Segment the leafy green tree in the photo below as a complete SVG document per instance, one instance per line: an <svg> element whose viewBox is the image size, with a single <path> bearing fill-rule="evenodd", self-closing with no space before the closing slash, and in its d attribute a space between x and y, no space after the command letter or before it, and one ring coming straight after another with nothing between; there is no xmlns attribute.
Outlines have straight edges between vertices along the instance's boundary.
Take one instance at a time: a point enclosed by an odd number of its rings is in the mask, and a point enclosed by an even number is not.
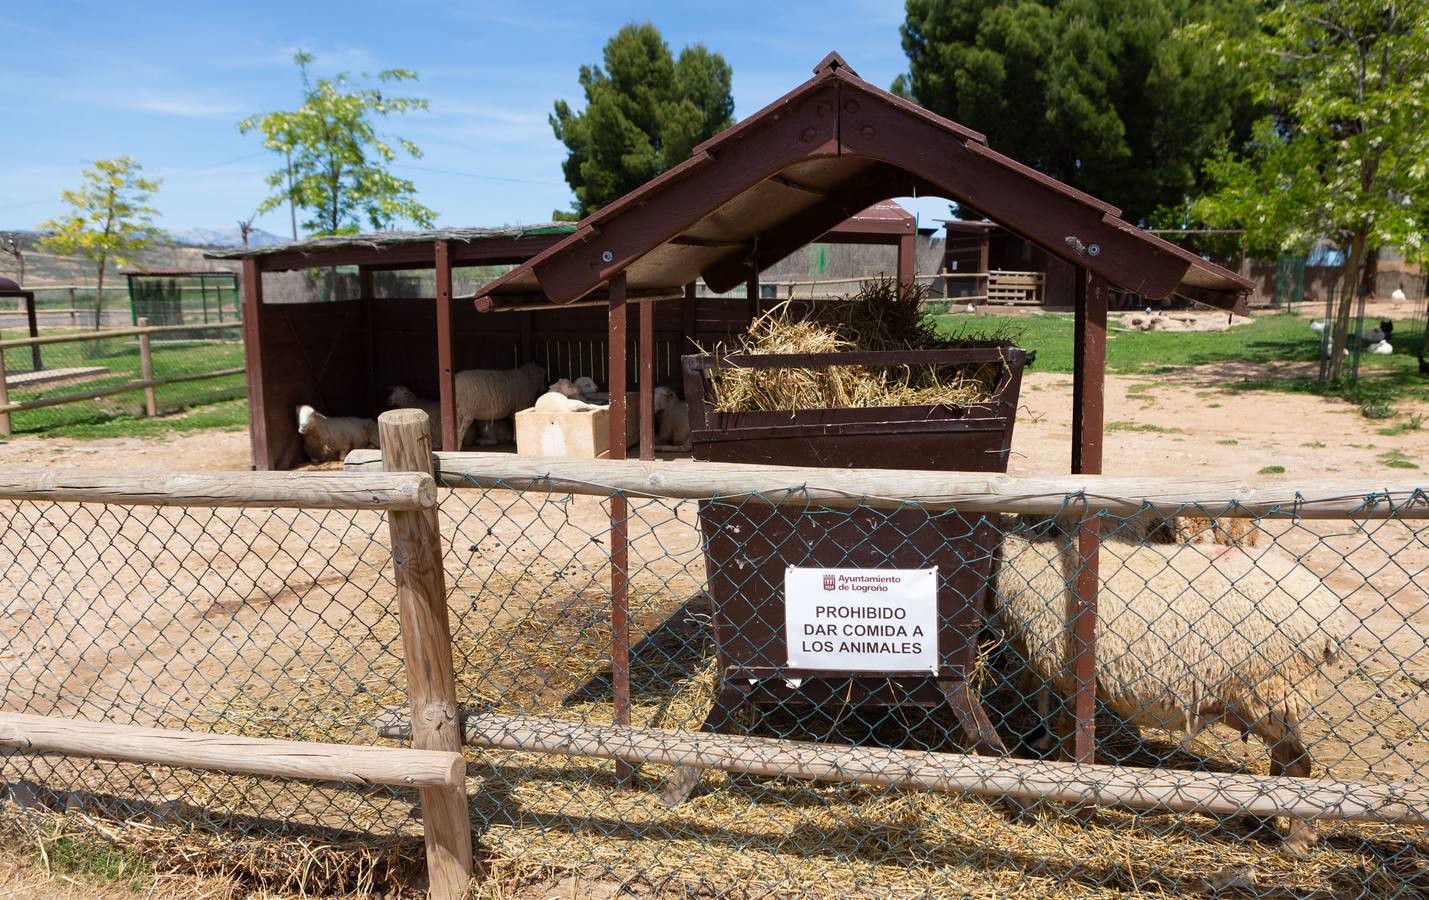
<svg viewBox="0 0 1429 900"><path fill-rule="evenodd" d="M1229 34L1254 28L1253 0L908 0L902 38L910 72L894 82L893 90L931 110L986 133L993 147L1062 181L1119 204L1132 221L1145 221L1158 206L1177 207L1201 180L1201 161L1226 139L1244 138L1254 117L1249 94L1239 71L1222 66L1214 53L1177 30L1186 23L1213 19Z"/></svg>
<svg viewBox="0 0 1429 900"><path fill-rule="evenodd" d="M46 249L62 255L83 256L97 264L94 325L97 330L102 324L103 291L106 266L111 262L118 266L128 265L134 255L164 235L152 222L157 210L145 205L159 187L160 181L141 177L142 166L128 155L112 160L99 160L82 172L83 184L79 189L63 191L62 198L71 209L65 216L44 222L39 227L46 235L39 243Z"/></svg>
<svg viewBox="0 0 1429 900"><path fill-rule="evenodd" d="M596 65L581 66L579 79L586 101L585 109L576 113L565 100L556 101L550 122L557 138L564 143L569 152L562 171L576 197L575 212L582 217L690 157L693 147L732 124L731 68L721 56L698 44L683 48L677 60L653 24L631 24L623 27L604 47L604 69ZM568 217L557 211L557 218Z"/></svg>
<svg viewBox="0 0 1429 900"><path fill-rule="evenodd" d="M1303 0L1278 3L1261 14L1261 29L1244 36L1220 35L1214 46L1250 76L1255 93L1271 112L1255 126L1254 137L1241 155L1225 149L1207 164L1217 190L1196 205L1210 222L1243 225L1256 249L1304 249L1320 237L1336 240L1344 250L1345 259L1327 369L1330 379L1339 377L1356 289L1367 255L1391 244L1413 257L1425 258L1425 213L1429 208L1429 130L1424 122L1429 98L1429 4L1386 2L1382 0Z"/></svg>
<svg viewBox="0 0 1429 900"><path fill-rule="evenodd" d="M390 68L376 74L376 85L359 85L346 73L313 82L307 69L315 57L300 50L293 58L301 73L304 100L298 110L274 112L245 119L239 123L240 132L260 131L265 147L285 156L286 164L269 175L266 182L273 191L258 208L259 214L289 203L309 213L303 227L313 234L353 233L365 226L374 230L386 230L405 220L422 227L431 227L436 213L415 200L415 184L390 172L399 148L414 159L423 156L420 148L408 140L384 135L377 130L377 120L429 107L425 98L389 96L382 86L418 79L414 71Z"/></svg>

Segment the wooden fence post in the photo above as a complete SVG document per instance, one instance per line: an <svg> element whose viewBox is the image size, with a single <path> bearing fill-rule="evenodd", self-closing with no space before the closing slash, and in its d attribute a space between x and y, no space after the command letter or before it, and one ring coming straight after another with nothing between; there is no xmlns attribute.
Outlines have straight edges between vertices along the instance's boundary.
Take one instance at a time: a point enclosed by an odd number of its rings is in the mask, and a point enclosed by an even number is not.
<svg viewBox="0 0 1429 900"><path fill-rule="evenodd" d="M77 327L77 319L76 296L74 287L69 287L68 292L70 327L73 328Z"/></svg>
<svg viewBox="0 0 1429 900"><path fill-rule="evenodd" d="M435 508L411 512L393 511L388 512L414 747L422 750L461 751L463 739L456 698L439 525ZM421 788L420 792L431 897L440 900L464 897L472 868L471 826L465 785L452 788ZM385 472L432 472L432 453L427 414L419 409L400 409L382 413L378 420Z"/></svg>
<svg viewBox="0 0 1429 900"><path fill-rule="evenodd" d="M4 356L4 350L0 348L0 407L9 405L7 377ZM0 413L0 436L8 437L12 436L12 425L11 414L7 411Z"/></svg>
<svg viewBox="0 0 1429 900"><path fill-rule="evenodd" d="M155 388L153 384L154 376L150 337L147 333L138 335L141 363L141 376L146 385L144 389L146 416L155 417L158 413ZM149 324L148 317L138 317L137 326L141 328L147 328Z"/></svg>

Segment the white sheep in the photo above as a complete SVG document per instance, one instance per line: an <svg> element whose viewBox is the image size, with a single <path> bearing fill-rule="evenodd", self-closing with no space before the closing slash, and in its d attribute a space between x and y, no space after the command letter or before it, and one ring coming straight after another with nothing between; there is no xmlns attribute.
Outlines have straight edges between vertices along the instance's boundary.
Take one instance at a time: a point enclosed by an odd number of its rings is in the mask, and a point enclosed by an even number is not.
<svg viewBox="0 0 1429 900"><path fill-rule="evenodd" d="M607 403L609 399L609 393L601 390L595 381L588 376L580 376L574 380L574 387L579 391L581 398L589 402Z"/></svg>
<svg viewBox="0 0 1429 900"><path fill-rule="evenodd" d="M421 397L407 387L399 385L391 388L388 399L388 408L410 408L419 409L427 413L430 437L433 450L441 450L441 424L440 405L438 401Z"/></svg>
<svg viewBox="0 0 1429 900"><path fill-rule="evenodd" d="M318 412L310 405L303 404L297 408L298 430L309 458L315 462L342 460L351 450L375 448L380 446L378 424L370 419L355 417L328 417Z"/></svg>
<svg viewBox="0 0 1429 900"><path fill-rule="evenodd" d="M544 394L536 400L534 406L536 410L548 412L592 412L605 408L605 407L585 402L555 390L553 390Z"/></svg>
<svg viewBox="0 0 1429 900"><path fill-rule="evenodd" d="M1324 688L1323 667L1339 658L1352 625L1337 596L1292 557L1274 546L1250 552L1240 546L1145 543L1134 530L1104 537L1100 553L1096 635L1098 696L1130 725L1194 734L1217 720L1262 739L1270 753L1272 774L1309 777L1311 762L1299 725ZM1030 534L1012 528L1002 539L994 596L1000 623L1032 673L1065 697L1073 693L1068 615L1077 566L1076 539L1055 526ZM1291 820L1284 844L1289 853L1303 854L1317 840L1313 828L1304 820Z"/></svg>
<svg viewBox="0 0 1429 900"><path fill-rule="evenodd" d="M516 369L502 370L473 369L458 372L455 377L455 384L459 445L474 422L505 419L530 406L544 384L545 370L533 363L528 363ZM481 444L498 443L487 434L478 438Z"/></svg>
<svg viewBox="0 0 1429 900"><path fill-rule="evenodd" d="M655 444L658 449L671 450L684 450L690 447L690 427L688 406L686 401L679 399L671 388L664 386L658 386L654 389L653 404L656 417Z"/></svg>
<svg viewBox="0 0 1429 900"><path fill-rule="evenodd" d="M562 378L548 386L548 393L557 393L568 398L577 399L584 399L583 392L577 385L572 383L569 379Z"/></svg>

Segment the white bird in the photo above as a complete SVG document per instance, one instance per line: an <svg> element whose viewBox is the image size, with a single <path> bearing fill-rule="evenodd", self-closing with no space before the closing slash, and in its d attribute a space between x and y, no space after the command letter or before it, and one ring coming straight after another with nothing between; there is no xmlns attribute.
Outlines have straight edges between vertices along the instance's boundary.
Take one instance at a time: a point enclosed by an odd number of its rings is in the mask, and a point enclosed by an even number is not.
<svg viewBox="0 0 1429 900"><path fill-rule="evenodd" d="M965 308L965 312L970 313L976 313L976 306L970 302Z"/></svg>
<svg viewBox="0 0 1429 900"><path fill-rule="evenodd" d="M1370 353L1378 355L1392 355L1393 349L1388 340L1382 340L1368 348Z"/></svg>
<svg viewBox="0 0 1429 900"><path fill-rule="evenodd" d="M1397 288L1391 293L1391 298L1396 301L1402 301L1406 299L1406 294L1401 288Z"/></svg>
<svg viewBox="0 0 1429 900"><path fill-rule="evenodd" d="M1314 333L1323 334L1325 330L1325 323L1319 322L1312 319L1309 327Z"/></svg>

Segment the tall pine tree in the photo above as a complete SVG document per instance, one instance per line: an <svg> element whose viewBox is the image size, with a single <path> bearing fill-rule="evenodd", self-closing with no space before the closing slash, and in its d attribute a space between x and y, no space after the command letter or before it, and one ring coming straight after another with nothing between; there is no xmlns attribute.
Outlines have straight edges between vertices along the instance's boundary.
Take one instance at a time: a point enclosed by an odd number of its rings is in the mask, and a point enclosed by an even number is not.
<svg viewBox="0 0 1429 900"><path fill-rule="evenodd" d="M732 124L731 69L723 57L698 44L684 48L676 59L654 24L625 25L604 47L604 66L581 66L579 81L585 96L585 108L576 113L565 100L557 101L550 122L557 137L569 152L562 171L576 198L574 214L556 213L558 219L584 216L688 158L693 147Z"/></svg>

